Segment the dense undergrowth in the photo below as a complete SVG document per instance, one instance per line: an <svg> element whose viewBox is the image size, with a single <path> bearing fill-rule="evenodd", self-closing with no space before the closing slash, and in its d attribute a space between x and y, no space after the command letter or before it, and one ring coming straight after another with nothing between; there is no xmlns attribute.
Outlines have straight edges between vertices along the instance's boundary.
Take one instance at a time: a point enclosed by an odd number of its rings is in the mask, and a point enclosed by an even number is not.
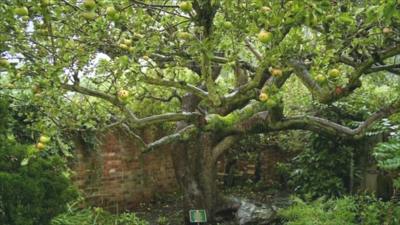
<svg viewBox="0 0 400 225"><path fill-rule="evenodd" d="M78 225L76 224L83 225L149 225L149 223L139 218L133 213L112 214L106 211L101 208L93 207L81 209L73 208L69 208L67 212L58 216L58 217L54 218L51 225Z"/></svg>

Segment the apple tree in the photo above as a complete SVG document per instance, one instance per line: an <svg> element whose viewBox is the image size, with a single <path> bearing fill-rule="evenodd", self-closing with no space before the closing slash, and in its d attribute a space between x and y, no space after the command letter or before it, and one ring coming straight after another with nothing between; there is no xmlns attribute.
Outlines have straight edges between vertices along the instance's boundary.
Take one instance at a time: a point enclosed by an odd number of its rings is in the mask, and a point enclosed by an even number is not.
<svg viewBox="0 0 400 225"><path fill-rule="evenodd" d="M123 127L142 144L143 153L162 150L164 144L176 145L172 154L177 180L184 194L184 209L205 208L211 221L223 199L218 193L216 183L216 161L239 139L245 135L290 130L305 130L346 139L361 138L373 123L400 111L400 99L397 92L388 102L381 102L381 108L356 126L349 127L312 114L286 114L284 92L296 93L296 89L283 88L291 78L300 81L313 102L328 105L348 99L361 87L366 77L385 76L387 82L398 83L400 72L400 2L392 0L335 1L331 0L291 1L282 0L278 1L255 0L251 1L213 0L171 1L113 0L3 0L0 6L0 40L2 92L23 93L26 100L38 106L54 126L101 129L113 126ZM144 142L137 131L144 126L175 126L171 133L152 143ZM300 107L304 102L296 102Z"/></svg>

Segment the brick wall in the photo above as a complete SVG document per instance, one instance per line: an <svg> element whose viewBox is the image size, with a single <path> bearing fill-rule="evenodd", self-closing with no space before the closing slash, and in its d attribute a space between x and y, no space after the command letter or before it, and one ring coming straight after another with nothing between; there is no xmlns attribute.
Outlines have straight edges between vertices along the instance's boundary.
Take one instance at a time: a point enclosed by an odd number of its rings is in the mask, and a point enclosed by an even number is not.
<svg viewBox="0 0 400 225"><path fill-rule="evenodd" d="M151 202L154 198L177 191L178 189L170 154L172 147L167 145L162 148L146 154L140 154L140 150L137 143L134 138L127 136L123 131L115 130L99 137L100 143L96 149L90 150L86 148L82 140L76 142L77 147L74 161L72 168L75 173L73 179L75 183L81 191L89 204L95 206L100 206L114 212L120 212L125 210L134 209L142 203L146 203ZM281 180L276 170L276 163L284 161L289 157L280 150L270 146L260 153L259 164L260 180L270 185ZM254 178L256 170L257 162L255 161L238 160L235 164L235 168L239 173L235 175L237 181ZM156 135L157 131L153 129L148 129L140 134L148 143L161 137ZM218 170L221 179L226 175L225 167L225 156L218 163Z"/></svg>
<svg viewBox="0 0 400 225"><path fill-rule="evenodd" d="M264 151L260 152L259 165L260 176L260 180L267 186L273 186L285 184L285 180L281 176L278 169L278 163L285 163L289 161L293 156L279 148L278 146L268 146Z"/></svg>
<svg viewBox="0 0 400 225"><path fill-rule="evenodd" d="M280 174L278 167L278 163L285 163L289 160L294 156L288 152L281 149L277 146L273 145L267 145L262 147L257 158L252 160L244 158L240 159L228 158L233 156L231 155L222 156L217 165L218 170L219 184L224 185L230 186L244 183L249 179L260 181L267 187L278 186L285 185L286 181ZM232 170L227 172L227 165L232 165Z"/></svg>
<svg viewBox="0 0 400 225"><path fill-rule="evenodd" d="M86 198L88 203L95 206L100 206L115 212L136 208L140 203L148 202L158 195L176 191L177 185L170 155L171 147L167 146L150 153L144 154L140 154L140 150L134 139L127 136L121 131L116 131L118 130L104 134L99 138L100 143L96 150L88 150L81 141L76 141L77 147L75 161L72 167L75 172L73 179ZM142 133L146 141L151 141L155 139L154 130L148 129Z"/></svg>

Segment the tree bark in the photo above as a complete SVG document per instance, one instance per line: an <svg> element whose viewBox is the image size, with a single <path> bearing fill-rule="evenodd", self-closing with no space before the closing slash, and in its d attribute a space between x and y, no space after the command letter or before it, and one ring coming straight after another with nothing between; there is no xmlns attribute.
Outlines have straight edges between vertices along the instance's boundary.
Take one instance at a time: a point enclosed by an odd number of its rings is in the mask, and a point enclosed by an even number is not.
<svg viewBox="0 0 400 225"><path fill-rule="evenodd" d="M189 218L189 210L196 209L202 209L206 210L208 222L205 224L214 224L214 216L219 203L216 180L216 163L213 162L212 157L213 142L210 133L202 133L197 136L197 139L183 143L176 144L172 155L176 178L183 194L183 204L184 224L188 225L191 224Z"/></svg>
<svg viewBox="0 0 400 225"><path fill-rule="evenodd" d="M214 224L214 216L218 203L218 198L216 178L216 161L212 159L216 156L213 153L214 142L212 133L204 132L199 132L193 137L186 141L181 141L174 144L174 150L171 152L176 178L183 195L183 204L184 224L187 225L191 224L189 218L189 210L194 209L202 209L206 210L208 223L205 224ZM199 101L198 97L192 94L187 94L182 99L182 112L195 112ZM177 122L177 129L178 131L183 129L189 125L186 121Z"/></svg>

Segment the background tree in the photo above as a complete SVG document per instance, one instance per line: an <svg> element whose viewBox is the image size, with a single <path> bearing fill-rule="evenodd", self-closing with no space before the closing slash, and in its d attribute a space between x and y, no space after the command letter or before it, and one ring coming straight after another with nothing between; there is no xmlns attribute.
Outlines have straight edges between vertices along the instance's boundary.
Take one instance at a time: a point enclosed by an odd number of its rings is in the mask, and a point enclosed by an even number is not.
<svg viewBox="0 0 400 225"><path fill-rule="evenodd" d="M56 126L60 129L102 129L120 125L142 144L143 152L153 151L167 142L177 145L172 154L177 180L184 194L184 209L205 208L211 220L221 200L216 187L216 162L240 137L249 134L301 129L346 139L361 138L373 123L400 111L400 100L397 92L379 104L380 108L365 119L350 127L311 113L298 113L284 108L287 92L296 93L304 87L309 91L304 103L318 103L328 105L348 99L362 86L364 80L386 71L384 82L398 82L400 45L400 13L398 0L345 1L265 1L197 0L181 2L171 1L149 1L63 0L55 1L47 0L37 1L5 0L1 6L0 39L1 60L3 87L2 93L10 95L17 92L25 95L24 101L37 105L39 111L45 113L45 126ZM146 143L134 132L142 127L161 124L170 127L176 122L176 128L170 134L152 143ZM299 80L303 86L289 86L292 79ZM304 102L298 102L300 109Z"/></svg>
<svg viewBox="0 0 400 225"><path fill-rule="evenodd" d="M67 176L67 169L61 157L37 149L32 145L22 144L18 142L18 135L13 132L15 127L24 127L22 121L15 120L9 106L9 101L1 98L0 103L0 196L0 223L10 225L20 225L24 224L35 225L43 224L48 225L53 218L66 210L68 202L78 197L75 189ZM41 136L41 141L46 142L45 136Z"/></svg>

